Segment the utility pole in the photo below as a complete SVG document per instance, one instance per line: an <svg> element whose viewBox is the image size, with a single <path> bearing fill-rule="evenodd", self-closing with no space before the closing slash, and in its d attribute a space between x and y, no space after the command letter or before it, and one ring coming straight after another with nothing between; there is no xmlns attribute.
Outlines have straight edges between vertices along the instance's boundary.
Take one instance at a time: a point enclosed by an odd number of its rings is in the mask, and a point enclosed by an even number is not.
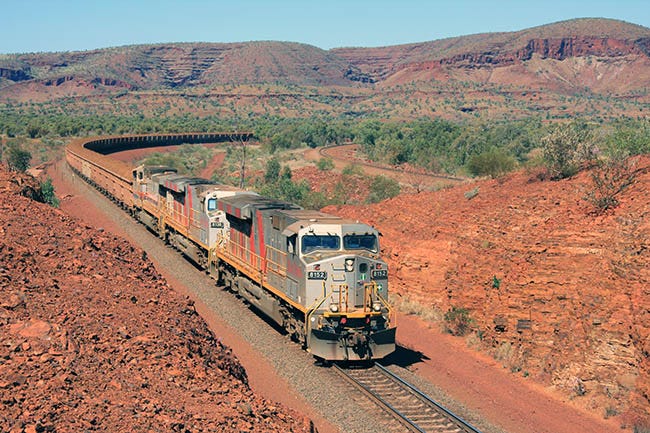
<svg viewBox="0 0 650 433"><path fill-rule="evenodd" d="M244 140L243 141L243 137L240 133L239 138L239 139L242 149L241 167L240 176L240 183L239 187L244 190L245 182L245 168L246 148L246 144Z"/></svg>

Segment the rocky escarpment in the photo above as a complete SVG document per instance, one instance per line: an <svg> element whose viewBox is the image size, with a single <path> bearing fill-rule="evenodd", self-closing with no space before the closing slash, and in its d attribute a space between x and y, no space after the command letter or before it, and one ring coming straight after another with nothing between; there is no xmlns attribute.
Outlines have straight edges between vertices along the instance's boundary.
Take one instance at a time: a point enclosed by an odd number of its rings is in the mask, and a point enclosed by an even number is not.
<svg viewBox="0 0 650 433"><path fill-rule="evenodd" d="M645 157L639 160L636 181L620 197L621 205L609 213L597 216L583 197L592 187L588 172L572 179L555 182L540 181L531 173L519 173L508 177L431 193L401 196L368 208L346 207L326 210L346 217L364 219L377 227L383 234L384 251L389 261L392 293L420 302L422 311L437 317L454 332L454 320L460 320L472 329L468 342L490 353L513 373L558 389L577 404L604 417L622 415L621 424L650 427L650 271L647 265L650 261L650 160Z"/></svg>
<svg viewBox="0 0 650 433"><path fill-rule="evenodd" d="M448 74L451 69L473 69L506 67L527 62L536 57L543 60L561 60L591 56L611 60L628 56L632 59L641 58L650 58L647 39L635 40L630 40L595 37L569 37L552 39L532 39L527 42L524 47L513 50L505 50L499 46L490 47L482 51L471 51L463 52L447 57L437 57L433 54L431 59L423 61L415 59L426 57L420 54L412 57L405 55L399 60L392 57L383 59L385 63L376 62L366 62L360 66L356 66L360 73L365 73L368 81L373 82L388 80L394 75L400 75L400 81L409 81L409 74L417 77L419 72L433 70L440 74Z"/></svg>
<svg viewBox="0 0 650 433"><path fill-rule="evenodd" d="M458 79L485 81L485 73L475 77L466 75L467 70L483 69L488 71L525 64L535 58L546 62L585 58L595 58L612 63L621 59L631 64L640 59L645 59L645 65L650 64L649 52L650 29L613 20L583 19L549 25L517 32L474 35L421 43L379 48L342 48L331 51L349 62L373 82L385 82L389 84L401 84L416 80L439 80L445 77L454 77L459 69ZM572 74L580 76L580 69L589 69L590 65L575 64ZM644 88L648 83L642 72L635 87ZM617 71L599 71L600 75L616 77ZM551 81L565 82L568 78L558 74ZM534 71L527 80L535 82ZM513 81L504 76L504 84ZM515 74L522 75L523 70L517 70ZM627 82L635 77L626 77Z"/></svg>
<svg viewBox="0 0 650 433"><path fill-rule="evenodd" d="M347 62L316 47L297 43L264 41L240 43L185 43L130 46L83 52L31 54L18 54L0 60L0 68L15 72L6 75L9 80L17 82L29 78L46 82L57 82L61 80L86 80L99 77L110 82L122 83L122 87L142 89L163 89L221 84L270 83L301 85L327 86L348 84L352 81L344 76L351 70ZM22 66L11 69L8 64Z"/></svg>
<svg viewBox="0 0 650 433"><path fill-rule="evenodd" d="M0 66L0 78L4 78L11 81L17 82L27 80L31 78L28 71L20 69L16 69L2 68Z"/></svg>
<svg viewBox="0 0 650 433"><path fill-rule="evenodd" d="M173 292L142 251L106 231L84 225L47 205L35 202L21 195L30 190L30 179L8 173L0 165L0 432L106 431L121 432L146 431L196 432L207 431L236 431L309 432L309 422L300 415L255 395L248 385L246 373L232 352L213 334L188 300Z"/></svg>

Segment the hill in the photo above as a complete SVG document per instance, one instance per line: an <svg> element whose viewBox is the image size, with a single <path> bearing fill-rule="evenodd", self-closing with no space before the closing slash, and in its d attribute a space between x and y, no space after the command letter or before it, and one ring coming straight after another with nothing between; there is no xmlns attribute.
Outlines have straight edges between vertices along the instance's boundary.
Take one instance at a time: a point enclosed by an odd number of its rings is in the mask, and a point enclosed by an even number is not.
<svg viewBox="0 0 650 433"><path fill-rule="evenodd" d="M53 99L78 98L113 98L136 94L138 99L124 98L124 105L144 108L146 100L155 105L178 104L181 111L203 115L207 111L187 104L186 96L200 97L218 107L224 114L269 113L292 116L303 116L318 112L343 115L378 114L384 116L411 118L423 116L509 118L545 114L557 117L582 114L592 117L638 116L650 99L650 29L621 21L595 18L566 21L514 32L472 35L427 42L376 48L338 48L327 51L305 44L267 41L238 43L188 43L127 46L80 52L14 54L0 56L0 102L49 101ZM87 104L93 110L99 104Z"/></svg>
<svg viewBox="0 0 650 433"><path fill-rule="evenodd" d="M468 326L467 343L491 354L511 372L558 389L578 405L607 417L626 413L628 423L640 419L650 426L650 312L648 308L650 281L648 240L650 236L650 161L647 156L638 160L636 181L621 195L621 206L604 215L595 215L591 206L582 198L593 186L588 172L558 182L540 181L534 173L521 171L497 180L486 180L433 192L401 195L375 205L331 207L323 211L370 222L383 234L383 253L389 262L392 291L400 294L402 308L447 324L451 332L462 334L456 326L459 321Z"/></svg>
<svg viewBox="0 0 650 433"><path fill-rule="evenodd" d="M216 338L188 300L172 290L143 251L135 248L125 240L102 230L83 224L60 211L22 196L20 192L38 184L32 177L9 172L0 163L0 357L0 432L102 431L123 432L159 430L164 431L230 431L311 432L309 422L301 415L262 398L250 389L246 372L232 352Z"/></svg>

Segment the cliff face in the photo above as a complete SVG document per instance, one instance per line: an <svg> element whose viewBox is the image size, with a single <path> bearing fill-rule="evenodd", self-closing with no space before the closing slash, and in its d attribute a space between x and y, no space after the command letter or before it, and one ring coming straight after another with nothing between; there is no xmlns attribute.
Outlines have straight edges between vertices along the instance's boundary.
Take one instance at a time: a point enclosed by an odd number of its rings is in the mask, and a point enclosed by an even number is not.
<svg viewBox="0 0 650 433"><path fill-rule="evenodd" d="M578 404L603 416L626 415L625 421L650 426L650 271L647 265L650 261L650 203L650 160L646 157L639 161L640 171L636 181L621 197L621 205L607 215L597 216L582 198L590 186L589 173L560 182L541 182L529 173L514 174L505 179L486 181L436 192L401 196L367 208L346 207L326 210L351 218L363 218L383 232L383 252L389 261L393 299L403 296L420 301L425 310L438 311L440 316L454 308L467 310L474 333L468 341L490 353L512 372L557 388ZM464 195L473 187L479 193L469 201Z"/></svg>
<svg viewBox="0 0 650 433"><path fill-rule="evenodd" d="M4 78L11 81L17 82L27 80L31 78L27 71L21 69L15 70L17 69L0 68L0 78Z"/></svg>
<svg viewBox="0 0 650 433"><path fill-rule="evenodd" d="M554 67L553 62L574 61L573 73L579 76L591 67L575 59L595 59L618 66L599 73L603 80L615 78L618 72L632 69L621 88L624 92L648 88L649 82L650 29L614 20L584 19L548 25L516 32L473 35L428 42L377 48L342 48L326 51L304 44L283 42L209 43L191 43L130 46L80 52L25 54L0 57L0 77L6 79L4 87L27 81L52 82L64 77L81 82L98 79L101 86L105 82L124 83L119 87L131 89L169 89L228 84L264 83L305 86L362 86L373 83L388 85L453 79L486 83L486 70L504 76L491 81L502 84L539 85L529 63L542 61L541 70L545 66ZM556 88L571 80L571 73L552 73L542 82L544 88ZM530 71L521 77L512 77L516 66ZM471 70L481 70L481 74L472 74ZM582 87L578 78L575 85Z"/></svg>
<svg viewBox="0 0 650 433"><path fill-rule="evenodd" d="M576 87L588 87L596 91L604 90L588 81L581 86L582 79L576 77L590 73L596 62L613 64L617 67L600 74L602 80L614 79L622 72L632 69L638 70L623 82L618 81L611 87L623 89L646 87L649 83L647 70L650 66L649 38L631 40L601 37L566 37L562 38L542 38L528 40L523 47L504 47L498 44L487 47L481 51L461 51L449 56L441 55L449 49L436 50L435 43L428 46L405 46L401 52L393 48L366 50L339 50L335 51L354 65L371 82L383 82L388 85L427 80L442 81L455 78L472 81L486 82L486 70L492 82L508 85L513 83L534 88L540 87L534 69L554 69L557 62L574 61L571 74L558 74L545 80L541 87L556 88L565 86L567 82L575 82ZM482 70L473 75L472 70ZM577 59L589 59L582 63Z"/></svg>

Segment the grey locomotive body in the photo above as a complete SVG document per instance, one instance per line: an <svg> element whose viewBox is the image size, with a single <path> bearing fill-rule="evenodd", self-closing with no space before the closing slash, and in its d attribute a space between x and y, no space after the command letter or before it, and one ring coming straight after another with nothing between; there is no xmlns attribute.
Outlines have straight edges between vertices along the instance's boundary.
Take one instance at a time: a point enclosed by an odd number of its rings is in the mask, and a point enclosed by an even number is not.
<svg viewBox="0 0 650 433"><path fill-rule="evenodd" d="M169 168L140 166L134 172L133 192L135 212L138 218L210 273L214 277L275 321L316 357L328 360L358 360L382 358L395 350L395 321L388 300L388 267L380 257L379 233L369 225L316 211L306 210L292 204L267 198L254 193L200 179L181 176Z"/></svg>

